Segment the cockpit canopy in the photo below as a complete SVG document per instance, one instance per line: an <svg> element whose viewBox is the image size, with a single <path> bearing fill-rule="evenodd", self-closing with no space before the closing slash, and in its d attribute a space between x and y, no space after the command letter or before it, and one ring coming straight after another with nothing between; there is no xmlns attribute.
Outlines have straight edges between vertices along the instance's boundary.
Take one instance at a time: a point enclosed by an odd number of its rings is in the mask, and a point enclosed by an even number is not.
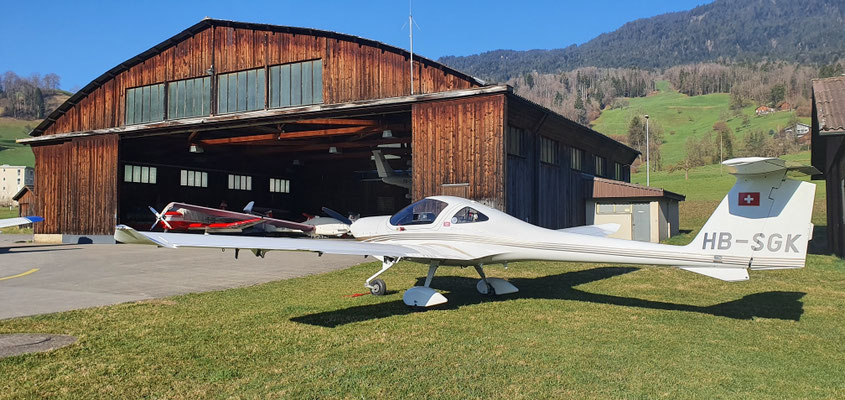
<svg viewBox="0 0 845 400"><path fill-rule="evenodd" d="M439 215L448 205L447 203L439 200L429 198L425 198L409 205L392 216L389 221L391 225L395 226L406 225L421 225L433 223Z"/></svg>
<svg viewBox="0 0 845 400"><path fill-rule="evenodd" d="M432 224L449 204L440 200L430 198L426 198L411 204L395 214L389 220L390 224L394 226L421 225ZM473 223L486 221L490 218L472 207L466 206L457 211L451 218L445 221L455 224Z"/></svg>

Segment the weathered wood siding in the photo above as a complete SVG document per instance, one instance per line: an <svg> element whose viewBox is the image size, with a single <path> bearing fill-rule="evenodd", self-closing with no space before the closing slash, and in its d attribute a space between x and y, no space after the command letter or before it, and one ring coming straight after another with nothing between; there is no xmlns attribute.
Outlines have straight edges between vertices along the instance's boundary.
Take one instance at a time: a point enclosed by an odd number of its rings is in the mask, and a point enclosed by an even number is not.
<svg viewBox="0 0 845 400"><path fill-rule="evenodd" d="M414 104L412 111L413 137L412 141L413 161L413 182L412 195L415 200L434 195L456 194L455 190L463 186L444 186L442 185L468 184L464 189L460 189L467 197L504 210L505 180L504 137L506 99L503 94L463 99Z"/></svg>
<svg viewBox="0 0 845 400"><path fill-rule="evenodd" d="M595 155L607 158L607 172L612 175L614 161L627 166L634 159L635 153L629 149L558 115L550 113L525 101L514 100L507 104L507 124L525 130L523 155L507 155L507 191L506 212L518 218L544 227L556 229L586 224L586 200L591 195L585 191L584 177L595 173ZM541 135L557 142L557 163L540 162L540 139ZM571 169L570 150L573 147L583 150L583 168L579 170ZM627 173L621 180L630 180Z"/></svg>
<svg viewBox="0 0 845 400"><path fill-rule="evenodd" d="M323 59L323 102L327 104L410 95L410 81L409 62L405 55L386 49L365 45L351 41L321 36L221 26L211 26L116 75L80 101L45 130L44 135L117 127L124 125L126 89L135 87L204 76L213 69L215 81L217 74L294 62L317 59ZM415 93L428 93L475 87L473 82L438 68L439 64L416 60L414 75Z"/></svg>
<svg viewBox="0 0 845 400"><path fill-rule="evenodd" d="M88 138L81 138L59 144L33 147L36 158L35 194L38 214L46 219L41 223L35 225L35 233L64 234L113 234L116 221L117 203L118 141L117 135L108 135Z"/></svg>

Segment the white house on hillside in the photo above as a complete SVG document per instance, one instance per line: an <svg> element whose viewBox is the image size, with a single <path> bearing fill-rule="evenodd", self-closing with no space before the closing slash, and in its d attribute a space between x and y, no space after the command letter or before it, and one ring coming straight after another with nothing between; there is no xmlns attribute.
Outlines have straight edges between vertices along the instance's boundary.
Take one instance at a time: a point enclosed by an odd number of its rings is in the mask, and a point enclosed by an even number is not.
<svg viewBox="0 0 845 400"><path fill-rule="evenodd" d="M22 188L26 185L34 185L34 171L33 167L3 165L0 168L0 205L8 205L13 203L12 197Z"/></svg>

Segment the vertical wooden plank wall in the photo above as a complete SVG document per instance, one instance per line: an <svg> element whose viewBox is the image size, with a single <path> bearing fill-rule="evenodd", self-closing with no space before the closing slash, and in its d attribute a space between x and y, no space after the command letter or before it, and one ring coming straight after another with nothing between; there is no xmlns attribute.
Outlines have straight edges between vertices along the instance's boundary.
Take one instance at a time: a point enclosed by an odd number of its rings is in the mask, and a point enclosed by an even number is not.
<svg viewBox="0 0 845 400"><path fill-rule="evenodd" d="M315 59L323 59L323 101L327 104L410 95L409 59L399 53L350 41L314 35L247 29L224 26L216 26L205 29L120 73L103 84L61 116L45 131L44 135L117 127L124 124L126 89L134 87L184 79L207 76L213 65L216 74ZM440 69L437 64L416 61L414 75L415 93L429 93L474 87L475 83Z"/></svg>
<svg viewBox="0 0 845 400"><path fill-rule="evenodd" d="M413 180L412 195L415 200L448 192L442 184L468 184L467 197L504 210L505 202L505 158L504 153L505 95L492 95L456 100L448 100L414 104L412 110L412 122Z"/></svg>
<svg viewBox="0 0 845 400"><path fill-rule="evenodd" d="M35 233L44 234L83 234L106 235L113 234L117 209L118 151L118 135L105 135L78 139L60 144L32 147L36 157L35 180L36 209L38 213L45 218L44 222L35 225Z"/></svg>

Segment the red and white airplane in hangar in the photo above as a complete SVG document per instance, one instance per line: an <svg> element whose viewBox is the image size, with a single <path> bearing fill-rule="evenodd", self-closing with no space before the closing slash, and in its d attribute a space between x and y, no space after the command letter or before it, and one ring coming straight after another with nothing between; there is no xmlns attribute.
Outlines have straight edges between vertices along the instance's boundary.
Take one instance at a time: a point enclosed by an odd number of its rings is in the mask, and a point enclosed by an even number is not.
<svg viewBox="0 0 845 400"><path fill-rule="evenodd" d="M375 295L386 293L386 284L377 277L403 259L431 265L424 285L411 288L404 293L403 301L410 306L427 307L447 302L446 298L429 286L439 266L473 266L481 277L476 289L483 294L505 294L517 292L517 288L505 280L486 277L483 266L529 260L639 264L671 266L726 281L740 281L749 279L748 270L803 268L813 227L810 221L816 185L787 178L787 172L794 170L809 174L818 173L813 167L790 167L780 158L734 158L723 163L738 180L691 243L681 246L632 241L604 237L614 230L604 226L588 226L556 230L541 228L474 201L456 197L434 196L417 201L392 216L361 218L352 224L351 231L356 240L325 240L140 232L124 226L117 226L115 237L118 242L147 244L171 248L186 247L248 249L261 257L269 250L309 251L321 253L375 256L383 262L381 270L366 280L365 285Z"/></svg>
<svg viewBox="0 0 845 400"><path fill-rule="evenodd" d="M308 215L305 222L297 222L273 218L253 212L254 202L250 202L241 212L213 208L178 202L170 202L160 213L152 207L148 208L157 218L151 228L161 227L164 231L200 231L206 233L241 233L246 229L261 226L260 231L266 233L285 233L302 234L314 237L341 237L348 234L351 220L330 209L323 207L323 211L331 215L330 217L314 216Z"/></svg>

